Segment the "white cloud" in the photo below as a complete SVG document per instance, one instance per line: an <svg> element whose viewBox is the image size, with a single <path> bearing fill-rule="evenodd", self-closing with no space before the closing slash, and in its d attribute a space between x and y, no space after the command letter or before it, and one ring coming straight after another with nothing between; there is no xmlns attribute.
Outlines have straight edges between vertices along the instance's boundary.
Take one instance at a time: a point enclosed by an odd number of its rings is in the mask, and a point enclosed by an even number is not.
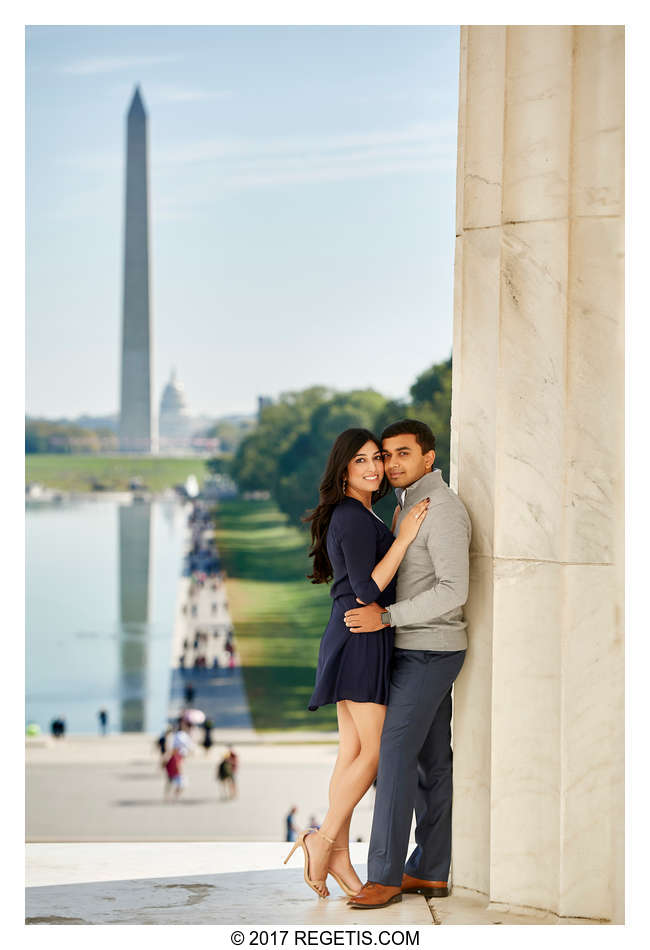
<svg viewBox="0 0 650 950"><path fill-rule="evenodd" d="M166 55L162 56L100 57L92 57L75 61L61 67L63 73L81 76L114 72L122 70L140 68L179 61L182 57L178 55Z"/></svg>
<svg viewBox="0 0 650 950"><path fill-rule="evenodd" d="M408 143L437 144L456 145L456 122L426 123L422 122L409 125L403 128L360 133L356 132L322 136L289 136L265 139L252 139L228 137L189 143L176 148L160 149L155 157L160 165L204 162L239 156L265 156L297 154L305 155L338 152L354 148L387 147Z"/></svg>
<svg viewBox="0 0 650 950"><path fill-rule="evenodd" d="M214 90L167 85L152 88L149 98L153 103L158 102L176 103L199 102L217 100L226 100L232 98L233 94L231 90Z"/></svg>
<svg viewBox="0 0 650 950"><path fill-rule="evenodd" d="M282 183L368 178L388 174L406 174L454 169L456 160L456 122L436 123L415 123L401 128L320 136L290 136L266 139L223 138L191 143L178 147L158 150L152 158L156 167L198 164L208 165L211 175L225 187L254 187Z"/></svg>
<svg viewBox="0 0 650 950"><path fill-rule="evenodd" d="M281 184L368 179L384 175L405 175L454 170L456 162L456 122L438 123L417 123L399 128L317 136L291 136L263 139L227 137L172 146L151 146L152 182L160 187L157 200L182 190L184 196L179 206L165 209L162 218L179 217L191 205L204 203L207 183L211 194L233 189L256 188ZM123 149L114 148L109 151L77 153L59 161L84 171L107 174L122 180L124 160ZM193 199L194 190L200 198Z"/></svg>
<svg viewBox="0 0 650 950"><path fill-rule="evenodd" d="M438 170L453 170L456 164L448 159L423 160L411 159L406 161L377 163L352 166L344 168L325 165L302 169L279 169L262 173L243 174L226 177L223 185L237 188L258 187L279 184L296 184L305 182L336 181L355 179L365 179L394 174L429 173Z"/></svg>

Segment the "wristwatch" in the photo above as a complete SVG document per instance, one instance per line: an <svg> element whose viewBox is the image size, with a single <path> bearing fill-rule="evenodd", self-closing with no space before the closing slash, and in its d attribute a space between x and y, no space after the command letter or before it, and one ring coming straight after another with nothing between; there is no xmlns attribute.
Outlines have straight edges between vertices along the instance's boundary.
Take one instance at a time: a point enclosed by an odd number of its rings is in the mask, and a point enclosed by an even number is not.
<svg viewBox="0 0 650 950"><path fill-rule="evenodd" d="M381 613L380 618L381 622L384 624L392 625L390 611L389 607L387 610Z"/></svg>

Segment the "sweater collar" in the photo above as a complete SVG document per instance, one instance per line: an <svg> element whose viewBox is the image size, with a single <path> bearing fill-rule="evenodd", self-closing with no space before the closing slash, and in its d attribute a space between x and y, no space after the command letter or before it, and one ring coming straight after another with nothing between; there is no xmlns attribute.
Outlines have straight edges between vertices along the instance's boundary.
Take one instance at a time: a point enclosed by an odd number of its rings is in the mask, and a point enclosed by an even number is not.
<svg viewBox="0 0 650 950"><path fill-rule="evenodd" d="M395 492L398 502L403 509L409 507L428 496L435 490L445 486L440 469L434 469L426 474L404 489L396 487Z"/></svg>

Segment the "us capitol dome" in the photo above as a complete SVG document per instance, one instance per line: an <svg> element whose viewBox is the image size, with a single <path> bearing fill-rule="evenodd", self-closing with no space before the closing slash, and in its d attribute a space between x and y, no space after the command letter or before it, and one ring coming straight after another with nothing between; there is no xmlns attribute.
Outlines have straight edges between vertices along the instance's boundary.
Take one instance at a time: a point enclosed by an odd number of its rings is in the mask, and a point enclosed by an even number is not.
<svg viewBox="0 0 650 950"><path fill-rule="evenodd" d="M172 370L170 379L164 388L160 404L159 419L159 436L161 447L172 448L176 447L181 448L189 445L191 433L191 424L184 387L177 379L175 370Z"/></svg>

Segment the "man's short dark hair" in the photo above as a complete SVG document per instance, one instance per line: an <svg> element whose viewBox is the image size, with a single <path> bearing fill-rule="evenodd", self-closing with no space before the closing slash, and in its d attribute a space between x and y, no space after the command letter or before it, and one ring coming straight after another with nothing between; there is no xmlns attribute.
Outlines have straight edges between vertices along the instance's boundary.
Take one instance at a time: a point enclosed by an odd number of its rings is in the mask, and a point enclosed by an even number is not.
<svg viewBox="0 0 650 950"><path fill-rule="evenodd" d="M426 423L413 419L404 419L387 426L381 433L381 440L397 436L403 434L413 434L416 438L417 443L419 444L423 455L430 451L435 450L435 437L431 429Z"/></svg>

